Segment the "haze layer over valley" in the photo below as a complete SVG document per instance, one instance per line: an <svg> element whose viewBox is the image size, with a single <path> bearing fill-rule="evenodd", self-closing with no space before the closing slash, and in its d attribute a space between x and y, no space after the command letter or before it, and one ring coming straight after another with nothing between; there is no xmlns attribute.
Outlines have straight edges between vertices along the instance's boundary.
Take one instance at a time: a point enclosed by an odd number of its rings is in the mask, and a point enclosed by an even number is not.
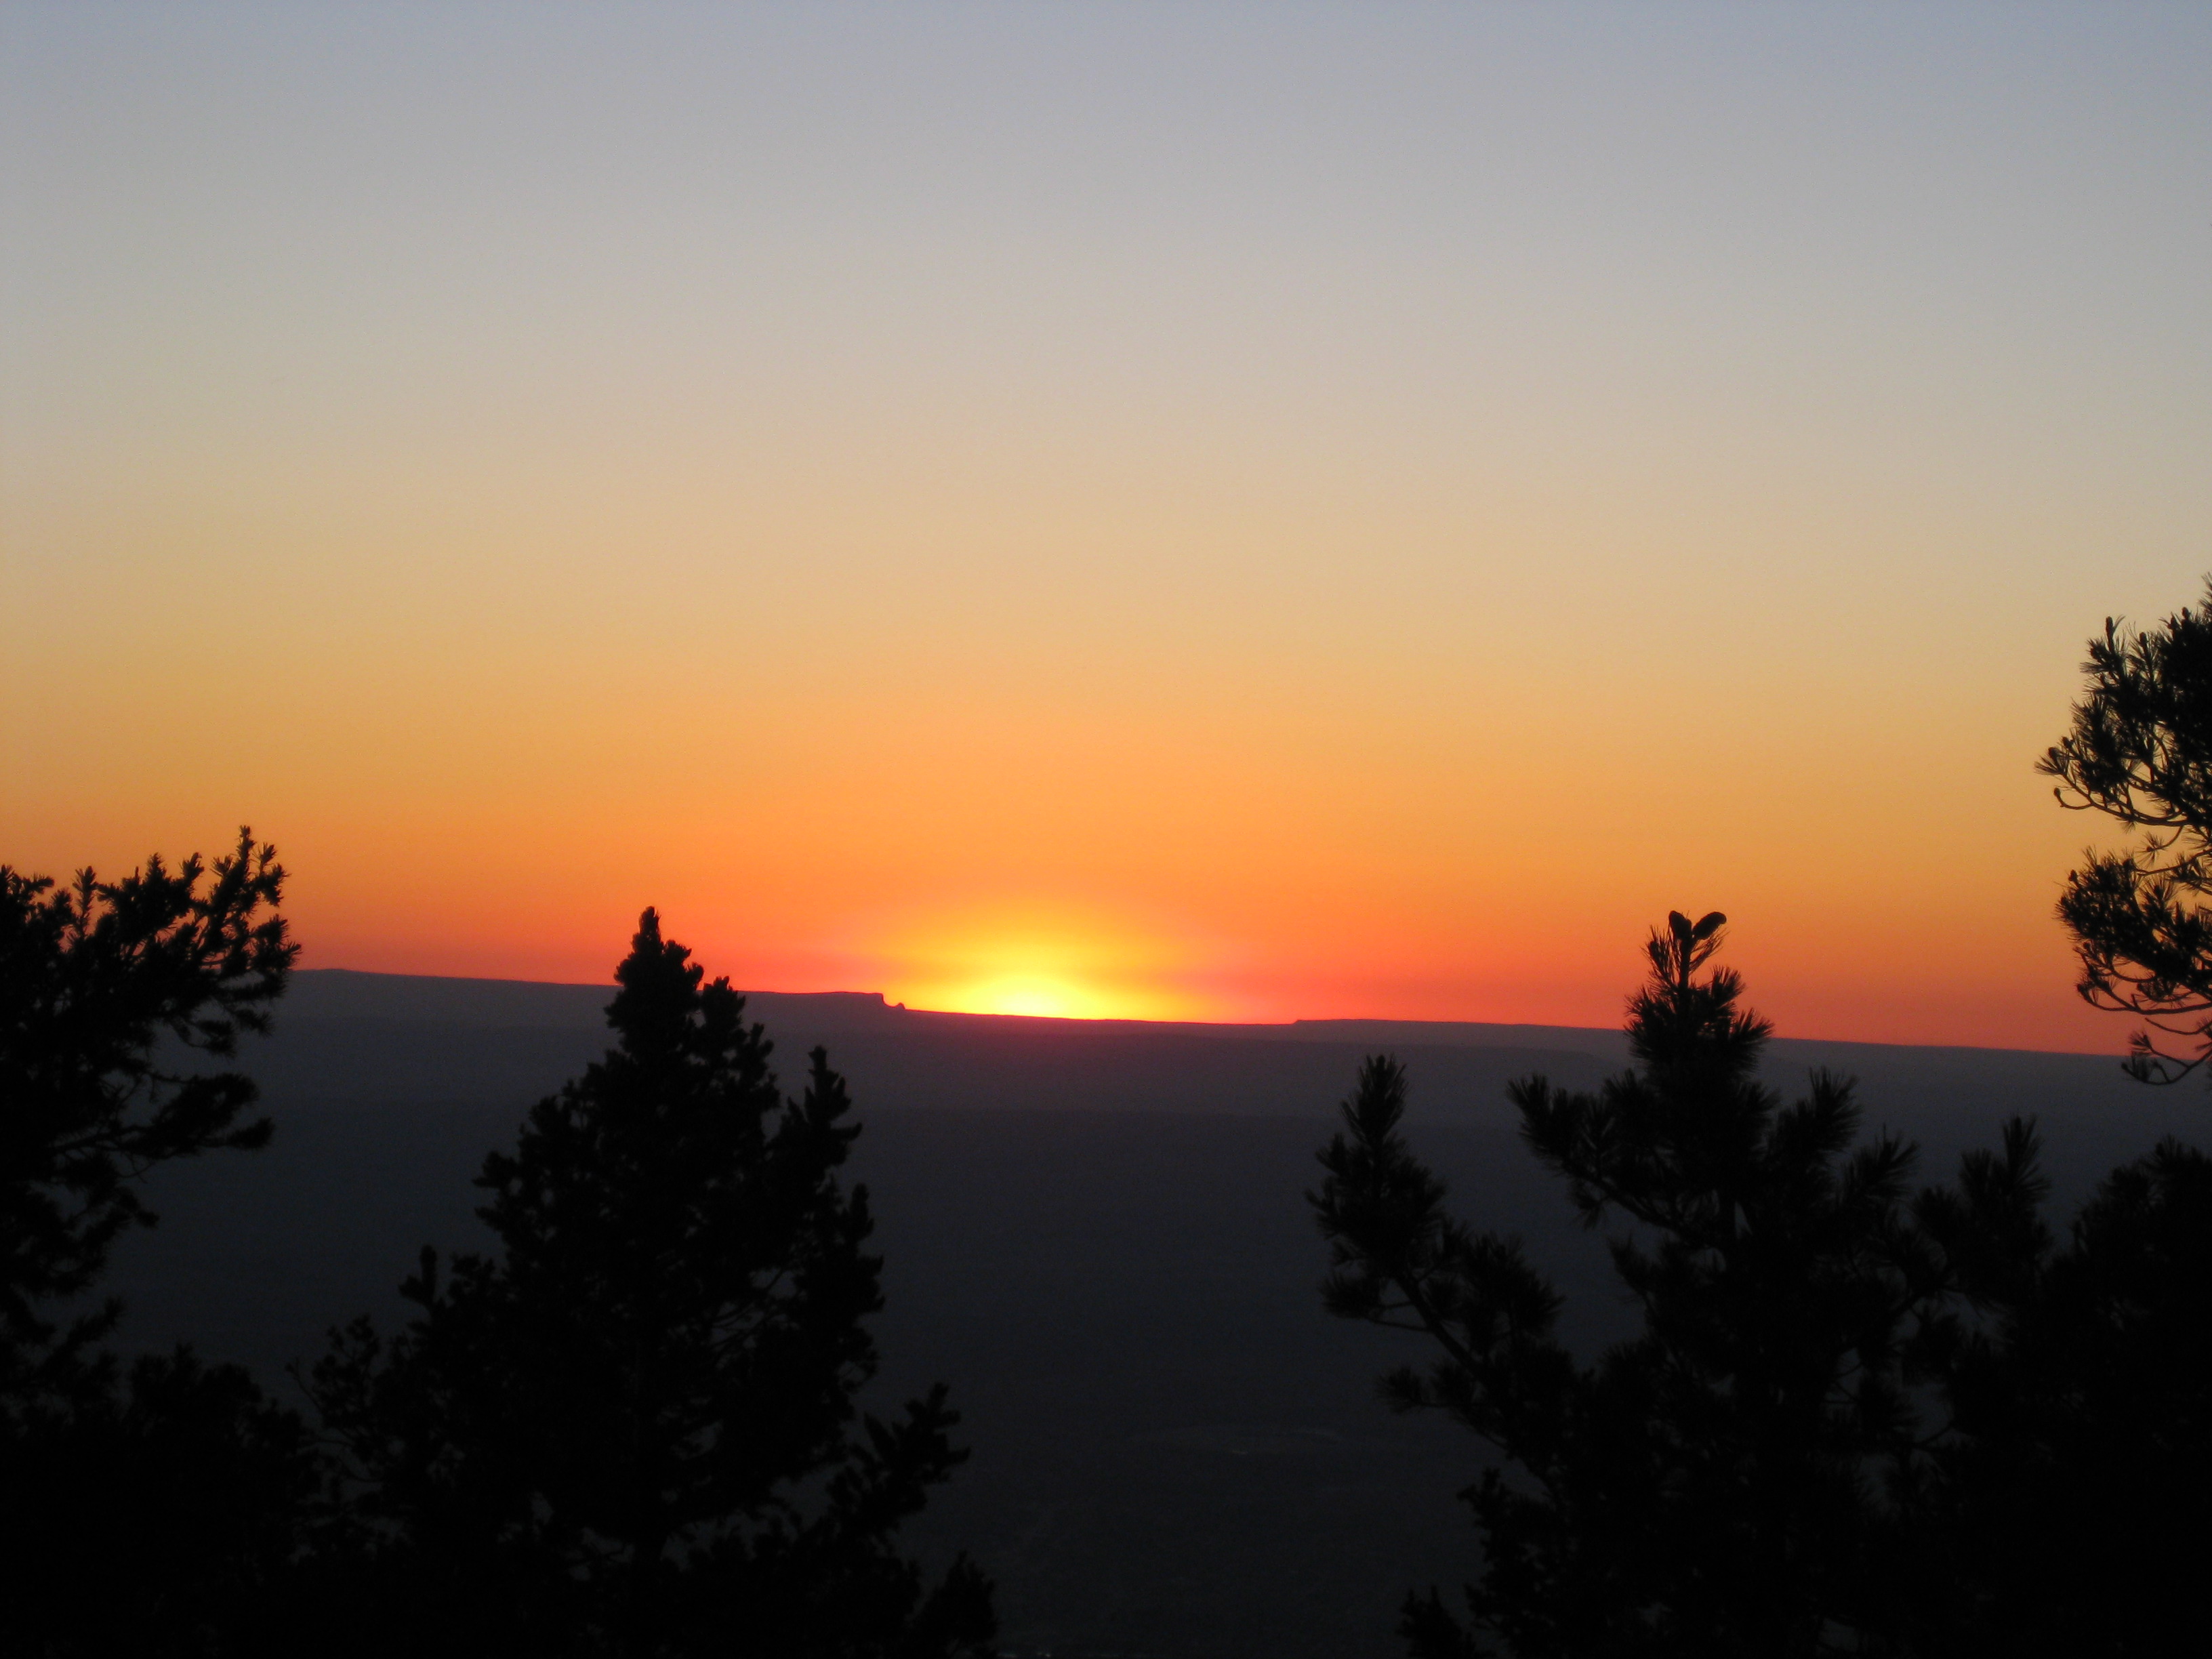
<svg viewBox="0 0 2212 1659"><path fill-rule="evenodd" d="M1476 1543L1454 1493L1480 1468L1478 1445L1446 1423L1391 1417L1375 1399L1376 1375L1419 1350L1328 1318L1316 1291L1326 1262L1302 1196L1318 1179L1315 1157L1365 1054L1395 1052L1413 1077L1409 1132L1467 1214L1519 1231L1567 1294L1569 1331L1589 1349L1632 1323L1606 1270L1603 1237L1582 1231L1518 1139L1504 1085L1531 1072L1585 1087L1626 1063L1620 1033L1585 1028L1352 1021L1243 1026L1051 1020L913 1012L866 994L751 994L788 1088L817 1042L851 1083L863 1129L851 1166L873 1198L889 1305L874 1322L886 1364L874 1395L885 1403L945 1379L975 1456L918 1522L917 1540L940 1556L964 1545L998 1577L1007 1650L1103 1654L1393 1654L1395 1612L1408 1582L1457 1583ZM270 1037L246 1054L278 1130L267 1152L165 1168L152 1183L160 1229L125 1239L114 1282L130 1306L124 1339L149 1348L190 1338L209 1356L248 1362L268 1382L320 1350L325 1328L363 1309L397 1317L396 1285L422 1246L481 1248L471 1181L487 1149L508 1145L526 1109L605 1050L607 988L301 970ZM1922 1179L1939 1181L2015 1111L2039 1118L2061 1214L2114 1164L2170 1132L2191 1133L2208 1109L2197 1087L2157 1091L2129 1082L2111 1057L1791 1041L1772 1043L1770 1079L1792 1095L1816 1065L1858 1077L1869 1130L1890 1126L1923 1146Z"/></svg>

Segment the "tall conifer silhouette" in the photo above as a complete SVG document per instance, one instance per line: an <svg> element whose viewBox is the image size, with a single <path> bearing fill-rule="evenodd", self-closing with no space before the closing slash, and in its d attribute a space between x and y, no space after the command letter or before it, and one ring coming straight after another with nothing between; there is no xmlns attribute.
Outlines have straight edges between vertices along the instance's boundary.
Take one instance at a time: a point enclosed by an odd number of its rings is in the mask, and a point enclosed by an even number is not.
<svg viewBox="0 0 2212 1659"><path fill-rule="evenodd" d="M941 1386L892 1423L855 1419L854 1395L877 1367L865 1319L882 1304L866 1194L836 1179L854 1134L845 1085L817 1048L802 1098L786 1100L769 1066L770 1045L726 979L709 982L647 910L607 1014L617 1042L601 1061L530 1113L514 1153L489 1156L478 1181L499 1253L440 1261L431 1251L403 1290L420 1312L390 1343L359 1320L315 1368L311 1391L351 1455L375 1538L377 1607L405 1606L476 1652L921 1656L975 1650L994 1630L988 1585L963 1557L933 1585L895 1550L895 1530L959 1461Z"/></svg>
<svg viewBox="0 0 2212 1659"><path fill-rule="evenodd" d="M252 1079L236 1067L240 1036L266 1032L298 951L280 908L286 875L272 848L242 829L231 854L168 864L157 856L117 881L83 869L65 884L0 865L0 1649L52 1658L125 1653L252 1654L291 1650L301 1563L322 1506L324 1468L297 1414L270 1401L242 1369L204 1363L187 1348L121 1363L106 1346L123 1309L104 1285L112 1249L127 1231L157 1223L141 1182L156 1167L214 1152L263 1147L273 1133Z"/></svg>
<svg viewBox="0 0 2212 1659"><path fill-rule="evenodd" d="M1771 1027L1740 1006L1741 981L1726 968L1699 975L1720 943L1723 918L1674 916L1650 939L1650 979L1632 1000L1628 1029L1636 1068L1585 1094L1530 1077L1510 1090L1530 1151L1565 1182L1570 1201L1588 1225L1613 1224L1614 1269L1644 1316L1642 1334L1581 1364L1555 1334L1562 1298L1509 1237L1474 1232L1446 1213L1443 1183L1414 1158L1401 1133L1407 1074L1394 1060L1370 1059L1322 1159L1328 1176L1311 1200L1335 1262L1326 1299L1336 1314L1426 1333L1443 1352L1425 1371L1405 1367L1384 1381L1394 1406L1443 1410L1493 1443L1504 1458L1465 1494L1482 1529L1485 1571L1466 1593L1471 1630L1437 1592L1408 1600L1404 1626L1415 1654L1625 1655L1809 1656L1833 1643L1880 1644L1905 1627L1913 1575L1883 1477L1909 1475L1918 1424L1907 1392L1915 1344L1944 1308L1953 1277L1943 1255L1912 1226L1904 1199L1913 1152L1887 1135L1854 1147L1859 1119L1850 1084L1816 1072L1806 1097L1787 1107L1755 1074ZM1960 1237L1990 1233L2035 1200L2033 1139L2017 1127Z"/></svg>

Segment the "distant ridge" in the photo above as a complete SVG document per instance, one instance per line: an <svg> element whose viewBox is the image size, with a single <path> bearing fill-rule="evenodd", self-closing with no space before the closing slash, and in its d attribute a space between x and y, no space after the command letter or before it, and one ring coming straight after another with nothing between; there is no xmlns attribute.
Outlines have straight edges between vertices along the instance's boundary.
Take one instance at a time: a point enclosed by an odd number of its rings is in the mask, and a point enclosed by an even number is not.
<svg viewBox="0 0 2212 1659"><path fill-rule="evenodd" d="M745 991L749 1013L770 1028L822 1034L938 1030L1189 1035L1233 1040L1315 1042L1384 1048L1512 1048L1581 1054L1625 1064L1625 1038L1618 1029L1526 1024L1364 1018L1304 1018L1277 1024L1072 1018L915 1009L889 1002L881 992L841 991L811 993ZM513 1029L600 1029L613 985L391 974L343 969L299 969L280 1014L285 1020L386 1021ZM1891 1054L1992 1058L2008 1055L2118 1061L2118 1031L2109 1054L1778 1037L1773 1048L1778 1059L1847 1067Z"/></svg>
<svg viewBox="0 0 2212 1659"><path fill-rule="evenodd" d="M883 1031L954 1026L979 1030L1180 1033L1231 1039L1443 1046L1532 1047L1611 1055L1621 1050L1620 1033L1603 1028L1373 1019L1302 1019L1279 1024L1062 1018L914 1009L889 1002L881 992L842 991L805 993L745 990L750 1013L774 1028L781 1022L817 1031ZM599 1028L614 985L392 974L333 968L298 970L281 1012L286 1019L406 1022L508 1028Z"/></svg>
<svg viewBox="0 0 2212 1659"><path fill-rule="evenodd" d="M508 1029L603 1029L605 1010L615 992L613 983L588 984L387 974L343 969L296 970L280 1016L288 1020L387 1021ZM881 993L838 992L805 994L747 992L751 1016L772 1024L781 1019L824 1030L889 1030L907 1011L886 1002Z"/></svg>

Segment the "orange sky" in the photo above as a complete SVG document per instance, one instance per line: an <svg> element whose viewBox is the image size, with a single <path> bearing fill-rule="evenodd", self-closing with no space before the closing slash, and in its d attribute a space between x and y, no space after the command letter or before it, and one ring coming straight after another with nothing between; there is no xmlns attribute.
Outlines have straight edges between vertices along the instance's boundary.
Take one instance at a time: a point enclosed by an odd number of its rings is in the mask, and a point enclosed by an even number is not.
<svg viewBox="0 0 2212 1659"><path fill-rule="evenodd" d="M2206 15L2060 8L2001 30L1982 14L1521 13L1323 7L908 15L570 10L102 12L27 4L6 16L0 341L0 860L48 871L221 844L241 819L283 847L307 964L577 980L604 978L647 902L715 969L758 988L874 988L917 1006L1206 1019L1364 1015L1611 1024L1638 973L1638 941L1668 908L1726 909L1754 1000L1793 1035L2115 1050L2126 1025L2080 1007L2051 901L2092 825L2058 811L2031 763L2063 730L2083 640L2112 611L2148 619L2197 597L2212 501Z"/></svg>

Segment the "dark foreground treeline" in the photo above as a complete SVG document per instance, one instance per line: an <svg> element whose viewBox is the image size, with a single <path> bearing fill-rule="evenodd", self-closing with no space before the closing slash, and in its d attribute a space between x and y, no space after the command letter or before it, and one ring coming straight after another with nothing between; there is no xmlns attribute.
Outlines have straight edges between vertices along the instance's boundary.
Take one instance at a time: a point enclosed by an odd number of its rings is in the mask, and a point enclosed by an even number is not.
<svg viewBox="0 0 2212 1659"><path fill-rule="evenodd" d="M266 1023L293 964L274 854L244 834L234 857L64 888L0 869L0 998L4 998L5 1164L0 1164L0 1595L9 1651L56 1655L313 1653L947 1655L986 1650L996 1629L988 1580L962 1557L933 1577L896 1551L896 1530L962 1459L941 1387L888 1420L856 1416L852 1400L878 1366L865 1320L882 1305L866 1193L838 1179L854 1135L845 1088L817 1048L804 1094L786 1100L768 1068L766 1040L726 981L709 984L647 911L608 1012L617 1046L529 1115L514 1152L490 1153L477 1180L495 1253L422 1259L402 1291L416 1314L395 1334L357 1318L301 1376L311 1418L272 1401L242 1369L204 1365L187 1349L122 1364L101 1346L120 1314L113 1300L79 1311L124 1228L149 1218L134 1178L165 1160L269 1140L242 1073L165 1070L158 1039L221 1060Z"/></svg>
<svg viewBox="0 0 2212 1659"><path fill-rule="evenodd" d="M878 1440L848 1414L875 1358L860 1322L878 1300L862 1196L836 1185L849 1128L834 1073L785 1103L729 996L647 927L621 974L612 1054L533 1114L514 1152L487 1159L478 1190L496 1250L424 1265L408 1285L413 1322L395 1334L358 1324L302 1373L313 1409L304 1419L266 1399L243 1372L172 1353L123 1365L101 1353L112 1310L59 1317L137 1203L130 1172L187 1146L251 1146L260 1138L243 1082L144 1078L172 986L213 986L189 1035L221 1052L288 969L271 866L250 927L231 863L195 903L152 902L146 877L86 902L26 884L9 955L51 952L14 1040L8 1081L80 1105L42 1182L12 1188L8 1391L3 1587L10 1635L29 1652L402 1651L915 1653L988 1644L988 1593L971 1569L924 1574L899 1554L893 1533L953 1462L944 1401L925 1396ZM1631 1030L1636 1070L1596 1091L1515 1090L1534 1148L1587 1213L1611 1212L1646 1328L1583 1367L1559 1334L1559 1301L1510 1245L1454 1227L1405 1142L1403 1068L1370 1062L1314 1194L1340 1253L1336 1311L1407 1322L1443 1344L1440 1365L1393 1382L1399 1403L1441 1406L1504 1452L1474 1493L1485 1566L1472 1601L1425 1589L1409 1618L1420 1651L1470 1651L1460 1620L1515 1652L2167 1651L2200 1621L2207 1187L2201 1158L2170 1146L2114 1176L2063 1242L2043 1217L2026 1128L1975 1158L1949 1188L1914 1190L1902 1146L1860 1144L1846 1085L1826 1081L1787 1109L1753 1077L1764 1030L1705 962L1717 933L1667 929ZM1141 1309L1094 1310L1101 1340L1146 1340ZM1280 1449L1229 1430L1227 1457ZM1012 1166L959 1175L1006 1183L1034 1175ZM1222 1632L1195 1651L1261 1651Z"/></svg>
<svg viewBox="0 0 2212 1659"><path fill-rule="evenodd" d="M1996 1147L1968 1153L1950 1184L1913 1188L1915 1152L1891 1133L1863 1139L1851 1084L1821 1072L1790 1105L1755 1079L1767 1024L1740 1007L1741 981L1707 965L1723 918L1675 916L1650 940L1651 978L1631 1007L1634 1069L1592 1092L1558 1090L1539 1077L1513 1085L1526 1142L1589 1226L1613 1224L1613 1271L1642 1315L1642 1330L1583 1365L1557 1334L1563 1298L1512 1238L1461 1225L1401 1132L1406 1073L1380 1056L1366 1065L1314 1201L1338 1265L1326 1291L1334 1312L1427 1334L1438 1357L1385 1379L1394 1406L1447 1413L1505 1455L1465 1495L1482 1533L1483 1571L1460 1597L1411 1597L1401 1628L1420 1659L1505 1650L1524 1655L2167 1654L2197 1650L2212 1632L2212 1590L2203 1571L2212 1465L2212 1159L2172 1140L2109 1176L2061 1243L2048 1223L2034 1128L2014 1118Z"/></svg>
<svg viewBox="0 0 2212 1659"><path fill-rule="evenodd" d="M1394 1271L1417 1281L1447 1340L1447 1366L1401 1398L1443 1404L1505 1450L1482 1511L1490 1559L1475 1613L1519 1652L1708 1650L1765 1610L1782 1627L1741 1650L2163 1650L2160 1620L2197 1617L2202 1337L2204 1197L2172 1177L2195 1159L2171 1147L2121 1173L2063 1243L2039 1219L1962 1250L1954 1202L1845 1168L1850 1109L1833 1084L1791 1114L1749 1077L1762 1039L1727 978L1689 970L1712 940L1669 930L1634 1027L1636 1073L1579 1095L1534 1082L1515 1091L1547 1164L1575 1167L1657 1255L1702 1269L1639 1286L1649 1327L1627 1340L1592 1271L1507 1170L1510 1142L1432 1106L1412 1131L1425 1150L1457 1146L1456 1188L1541 1238L1540 1258L1576 1289L1571 1341L1509 1249L1449 1229L1405 1145L1403 1068L1370 1066L1317 1195L1364 1283L1339 1287L1340 1312L1382 1312ZM1021 1640L1070 1652L1254 1653L1373 1651L1389 1623L1382 1584L1454 1577L1450 1522L1408 1502L1462 1484L1477 1462L1369 1437L1340 1372L1316 1365L1285 1297L1298 1296L1295 1146L1310 1119L1217 1118L1227 1141L1194 1118L1082 1120L1047 1135L1055 1113L881 1118L902 1281L891 1352L906 1377L951 1375L975 1409L980 1456L925 1538L981 1541L1011 1586ZM167 1355L121 1368L96 1352L107 1319L53 1331L41 1381L12 1344L7 1626L55 1651L239 1652L313 1642L344 1652L465 1644L472 1651L849 1651L907 1638L915 1584L882 1533L862 1540L860 1585L890 1583L872 1632L798 1595L793 1624L725 1594L685 1624L626 1628L585 1606L615 1588L570 1547L622 1540L606 1515L532 1528L493 1498L574 1477L528 1468L568 1435L605 1444L623 1404L535 1392L586 1358L565 1306L650 1216L576 1225L558 1261L509 1222L487 1230L502 1266L537 1248L537 1276L456 1307L451 1264L410 1291L434 1300L442 1358L418 1354L403 1374L352 1336L305 1372L317 1409L307 1424L264 1399L243 1374ZM276 1242L289 1256L361 1222L346 1206L410 1197L362 1160L422 1160L433 1116L386 1111L390 1127L346 1140L289 1114L290 1174L315 1194ZM620 1149L543 1142L544 1112L477 1199ZM774 1136L707 1146L665 1124L652 1135L708 1170L760 1161ZM1668 1229L1718 1228L1702 1180L1734 1181L1735 1235L1685 1250ZM728 1394L704 1404L720 1436L787 1432ZM763 1510L743 1505L665 1540L670 1562L715 1528L763 1531ZM67 971L86 1001L137 979L97 951ZM396 1278L409 1229L455 1237L417 1206L369 1250ZM1433 1651L1464 1603L1423 1592L1415 1625ZM1085 1204L1117 1212L1103 1237L1066 1237ZM196 1248L167 1227L136 1249L140 1264ZM1455 1375L1493 1316L1515 1339ZM252 1190L225 1177L226 1225L250 1225ZM1765 1463L1778 1503L1746 1510L1746 1471ZM649 1315L663 1340L640 1359L668 1367L675 1301ZM306 1340L296 1320L248 1347L279 1358ZM571 1104L592 1115L618 1097L587 1074ZM951 1258L950 1212L986 1219ZM1776 1377L1765 1407L1738 1379L1756 1364ZM1910 1372L1895 1419L1865 1412ZM464 1117L486 1139L511 1119L496 1108ZM1221 1253L1239 1243L1271 1258L1242 1272ZM520 1407L544 1414L535 1429L482 1420ZM1212 1600L1173 1589L1192 1570L1215 1582ZM1451 1052L1415 1050L1432 1090ZM1515 1478L1540 1459L1562 1494ZM175 971L172 948L120 953ZM474 1429L440 1420L473 1394ZM520 1315L549 1336L515 1350ZM917 1226L917 1181L939 1218ZM17 1030L55 1033L53 1006ZM1073 1443L1112 1419L1095 1453ZM727 1549L710 1570L738 1589ZM915 1167L917 1134L943 1147Z"/></svg>
<svg viewBox="0 0 2212 1659"><path fill-rule="evenodd" d="M104 1282L118 1241L149 1216L142 1177L165 1163L267 1142L252 1082L228 1066L286 987L293 960L273 854L244 836L234 858L65 887L0 870L0 1624L10 1652L925 1655L988 1652L996 1637L992 1585L962 1554L914 1559L902 1531L963 1457L941 1387L876 1416L858 1408L878 1363L868 1322L883 1304L868 1193L844 1176L854 1134L844 1085L817 1048L803 1091L787 1098L735 992L703 976L647 912L607 1012L616 1043L485 1159L477 1183L489 1249L419 1259L397 1328L360 1318L296 1374L304 1413L185 1350L121 1361ZM2033 1123L2016 1120L1943 1180L1893 1134L1864 1135L1850 1083L1820 1073L1792 1104L1759 1079L1768 1031L1722 968L1718 914L1658 929L1628 1028L1631 1069L1591 1089L1525 1078L1510 1090L1524 1144L1587 1226L1604 1231L1631 1329L1587 1360L1559 1292L1513 1237L1459 1223L1406 1131L1407 1068L1382 1055L1366 1062L1308 1200L1333 1255L1329 1310L1407 1332L1427 1354L1385 1379L1392 1405L1458 1421L1491 1448L1474 1486L1475 1582L1409 1596L1401 1629L1417 1655L2164 1654L2199 1650L2212 1634L2204 1559L2212 1466L2212 1162L2171 1139L2121 1165L2071 1218L2051 1215ZM2045 762L2073 799L2144 833L2135 851L2094 859L2070 878L2062 912L2081 948L2085 995L2145 1018L2134 1067L2148 1081L2198 1064L2211 1006L2212 624L2185 611L2148 637L2107 630L2071 736Z"/></svg>
<svg viewBox="0 0 2212 1659"><path fill-rule="evenodd" d="M1816 1072L1806 1097L1787 1106L1756 1078L1768 1025L1740 1006L1741 981L1709 965L1726 918L1674 914L1650 939L1650 978L1630 1005L1632 1071L1586 1092L1528 1078L1511 1088L1525 1142L1589 1227L1612 1226L1613 1268L1643 1328L1584 1365L1556 1335L1562 1297L1510 1237L1465 1227L1401 1133L1405 1073L1386 1057L1367 1063L1312 1200L1336 1265L1326 1292L1334 1312L1424 1334L1437 1357L1385 1380L1393 1405L1448 1413L1504 1454L1464 1495L1481 1530L1482 1572L1459 1596L1410 1596L1401 1628L1423 1659L1495 1650L1528 1655L2170 1654L2205 1650L2212 1626L2212 1159L2172 1138L2111 1174L2060 1240L2049 1222L2034 1125L2015 1117L1996 1146L1968 1152L1950 1183L1914 1190L1915 1151L1888 1133L1865 1140L1850 1082ZM2142 1082L2178 1080L2212 1049L2212 605L2141 634L2107 622L2068 736L2040 762L2063 805L2108 816L2134 837L2069 875L2058 910L2077 944L2087 1000L2143 1018L2129 1068Z"/></svg>

